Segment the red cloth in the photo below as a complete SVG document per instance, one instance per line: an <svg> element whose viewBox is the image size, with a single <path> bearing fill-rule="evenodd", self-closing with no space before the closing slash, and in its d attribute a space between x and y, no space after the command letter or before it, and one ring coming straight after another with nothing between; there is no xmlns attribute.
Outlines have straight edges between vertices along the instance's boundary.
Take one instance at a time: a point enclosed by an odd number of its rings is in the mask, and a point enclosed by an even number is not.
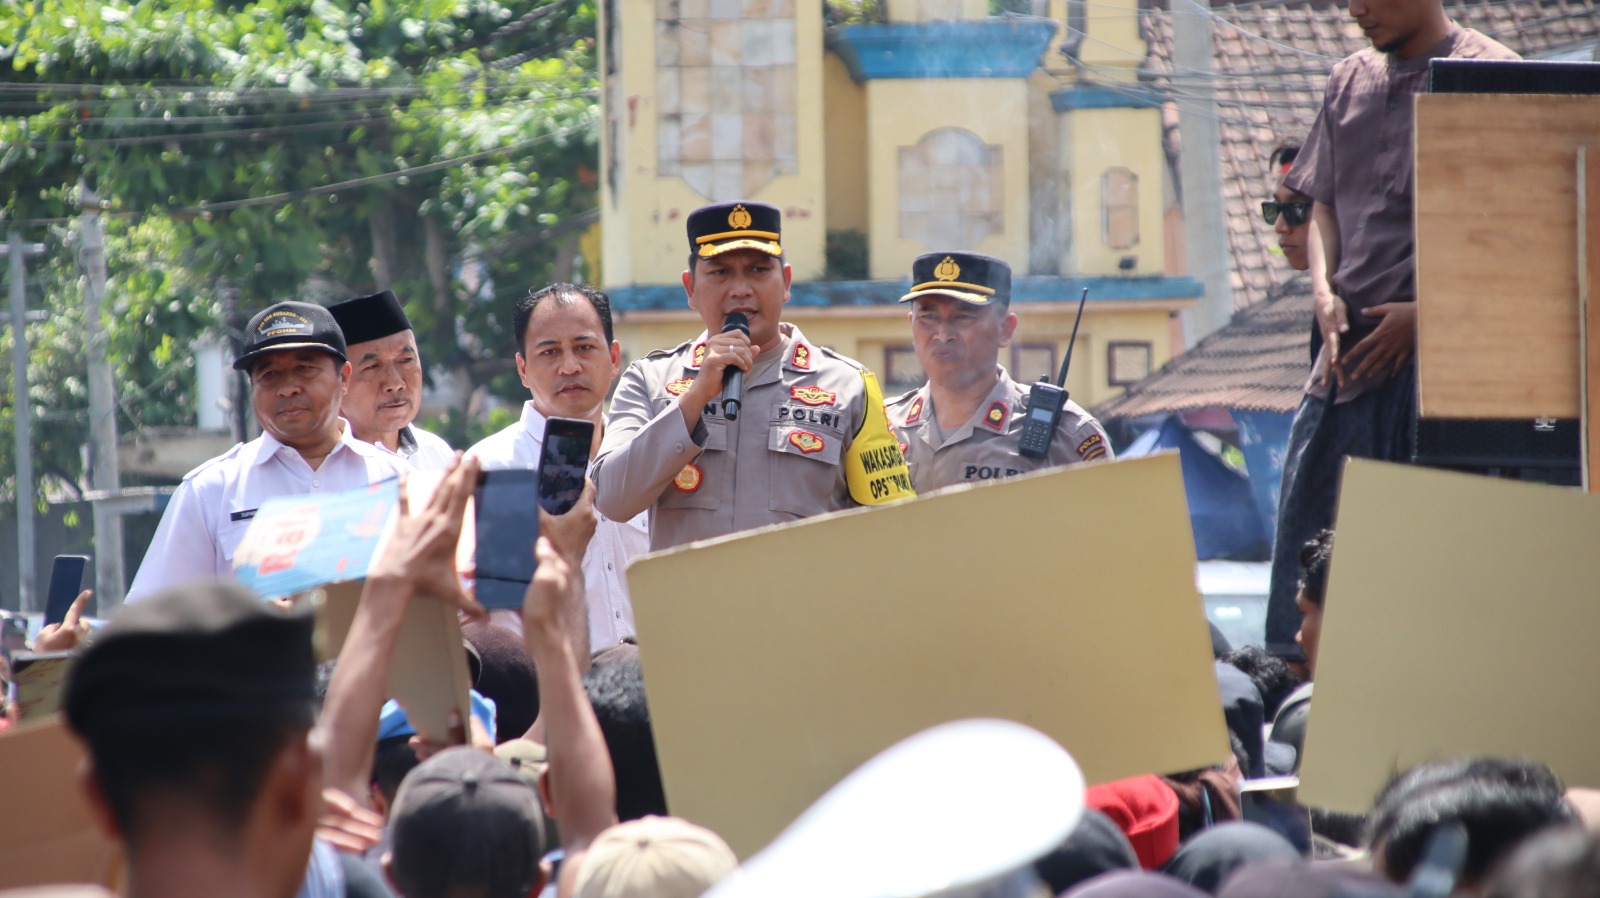
<svg viewBox="0 0 1600 898"><path fill-rule="evenodd" d="M1144 869L1159 869L1175 852L1179 843L1179 800L1175 791L1157 776L1145 775L1091 787L1086 792L1086 804L1108 816L1129 839Z"/></svg>

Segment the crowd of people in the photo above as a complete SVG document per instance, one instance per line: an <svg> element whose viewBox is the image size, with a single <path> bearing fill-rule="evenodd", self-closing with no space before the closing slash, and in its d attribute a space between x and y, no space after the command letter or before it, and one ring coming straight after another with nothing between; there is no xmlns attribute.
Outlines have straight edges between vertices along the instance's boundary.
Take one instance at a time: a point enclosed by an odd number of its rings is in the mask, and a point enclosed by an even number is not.
<svg viewBox="0 0 1600 898"><path fill-rule="evenodd" d="M849 508L880 505L967 483L1114 458L1106 431L1075 402L1041 409L997 361L1017 328L1006 261L957 249L918 256L903 300L924 386L885 398L873 373L781 320L791 281L779 209L753 200L707 205L688 216L684 294L705 330L623 367L607 295L584 284L552 284L519 301L512 321L516 370L529 395L517 422L461 453L417 425L423 365L402 301L388 290L335 305L280 302L251 319L235 367L247 374L260 436L189 472L168 507L121 610L91 637L83 604L33 639L7 619L4 660L21 651L78 653L59 699L65 724L88 748L79 788L99 825L123 850L117 885L128 896L399 896L403 898L681 898L827 891L841 896L1359 896L1382 895L1583 896L1600 894L1600 803L1534 760L1492 757L1439 759L1397 773L1359 815L1301 806L1282 792L1300 770L1334 543L1332 506L1344 457L1408 457L1415 335L1409 105L1431 57L1510 58L1505 48L1448 20L1438 0L1351 0L1350 11L1374 45L1335 66L1322 113L1303 146L1285 145L1273 158L1280 177L1262 208L1293 268L1310 270L1317 304L1310 374L1285 465L1265 646L1231 646L1213 626L1214 674L1232 751L1213 765L1028 796L1048 811L1025 816L1049 841L1026 855L884 856L870 890L826 851L745 869L719 834L671 815L654 740L625 569L639 554ZM335 660L319 663L308 603L268 603L233 581L235 554L259 507L270 498L350 490L422 470L442 476L425 507L408 509L369 566L354 620ZM536 567L520 607L484 611L457 559L465 510L483 470L537 467L551 418L592 421L590 476L571 511L537 515ZM452 713L446 732L421 732L389 692L402 620L416 603L444 603L462 617L472 713ZM916 782L940 799L920 823L971 836L999 828L1006 799L958 778ZM904 807L852 805L853 832L896 827ZM1030 417L1054 427L1041 449L1024 451L1019 438ZM1011 775L1060 761L1023 751ZM962 758L963 770L1008 763L1002 739L995 758ZM767 852L804 851L818 843L780 837ZM805 869L784 887L758 873ZM859 776L890 776L891 756ZM935 885L913 872L947 870Z"/></svg>

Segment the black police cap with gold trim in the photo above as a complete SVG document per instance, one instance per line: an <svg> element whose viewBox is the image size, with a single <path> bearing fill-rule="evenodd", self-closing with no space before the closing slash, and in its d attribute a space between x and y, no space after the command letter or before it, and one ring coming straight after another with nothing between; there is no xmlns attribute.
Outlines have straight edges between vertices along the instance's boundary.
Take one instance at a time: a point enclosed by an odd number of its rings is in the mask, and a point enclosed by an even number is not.
<svg viewBox="0 0 1600 898"><path fill-rule="evenodd" d="M687 217L687 233L691 252L705 259L724 252L741 249L755 249L775 256L782 255L781 240L781 212L777 207L759 202L743 201L702 206Z"/></svg>
<svg viewBox="0 0 1600 898"><path fill-rule="evenodd" d="M1009 305L1011 297L1011 268L1007 262L987 255L963 252L937 252L920 255L912 264L912 290L901 298L903 303L925 296L947 296L973 304L984 305L992 304Z"/></svg>

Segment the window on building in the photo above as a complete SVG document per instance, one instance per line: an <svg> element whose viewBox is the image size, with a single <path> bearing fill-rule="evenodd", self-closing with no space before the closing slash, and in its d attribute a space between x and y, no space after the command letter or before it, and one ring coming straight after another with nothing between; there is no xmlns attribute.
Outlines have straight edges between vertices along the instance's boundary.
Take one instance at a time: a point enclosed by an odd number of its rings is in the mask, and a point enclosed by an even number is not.
<svg viewBox="0 0 1600 898"><path fill-rule="evenodd" d="M1057 346L1052 343L1019 343L1011 344L1009 362L1006 366L1013 380L1025 386L1047 375L1053 383L1059 373L1058 366Z"/></svg>
<svg viewBox="0 0 1600 898"><path fill-rule="evenodd" d="M1128 385L1137 382L1150 374L1152 366L1153 348L1152 343L1145 341L1112 341L1107 344L1108 362L1107 367L1109 383L1114 386Z"/></svg>
<svg viewBox="0 0 1600 898"><path fill-rule="evenodd" d="M1102 200L1102 240L1113 249L1130 249L1139 242L1138 215L1138 176L1128 168L1114 167L1105 171L1101 178Z"/></svg>
<svg viewBox="0 0 1600 898"><path fill-rule="evenodd" d="M883 388L886 396L893 396L919 387L925 383L926 375L917 358L912 344L891 344L884 347Z"/></svg>
<svg viewBox="0 0 1600 898"><path fill-rule="evenodd" d="M899 148L899 235L917 241L930 249L974 249L987 235L1003 233L1004 217L1002 146L985 144L976 134L961 128L943 128L929 132L914 146Z"/></svg>

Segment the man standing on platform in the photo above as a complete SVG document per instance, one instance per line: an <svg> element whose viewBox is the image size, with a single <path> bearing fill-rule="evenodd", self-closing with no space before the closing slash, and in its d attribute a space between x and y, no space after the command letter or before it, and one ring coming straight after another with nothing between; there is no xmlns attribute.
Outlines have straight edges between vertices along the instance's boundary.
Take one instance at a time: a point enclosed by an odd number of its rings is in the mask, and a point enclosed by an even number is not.
<svg viewBox="0 0 1600 898"><path fill-rule="evenodd" d="M689 304L705 322L705 332L673 349L655 351L628 367L615 395L594 474L599 511L620 520L650 509L651 548L659 549L860 505L880 504L913 494L903 459L888 425L875 375L856 362L808 341L796 326L779 321L793 275L782 254L780 210L767 204L745 201L704 206L688 216L689 269L681 276ZM731 415L723 400L727 373L742 372L742 403Z"/></svg>
<svg viewBox="0 0 1600 898"><path fill-rule="evenodd" d="M388 290L372 295L358 297L329 307L345 338L354 373L342 405L343 416L350 422L358 439L370 442L410 460L420 470L444 471L454 459L454 451L444 439L412 425L420 409L423 373L414 330L397 296Z"/></svg>
<svg viewBox="0 0 1600 898"><path fill-rule="evenodd" d="M1070 399L1060 413L1048 454L1037 459L1019 454L1020 435L1029 414L1029 388L1014 381L998 362L1000 350L1011 343L1018 317L1010 311L1011 269L1004 261L976 253L938 252L921 255L912 264L912 289L899 301L912 304L910 318L914 349L929 382L889 403L888 414L908 461L913 487L920 493L959 483L968 483L1112 457L1110 443L1098 422Z"/></svg>
<svg viewBox="0 0 1600 898"><path fill-rule="evenodd" d="M1323 343L1294 421L1286 453L1274 553L1266 638L1268 651L1294 661L1304 658L1293 639L1301 620L1295 601L1301 547L1316 533L1331 526L1345 456L1409 462L1414 451L1416 306L1413 213L1413 96L1425 90L1430 58L1515 59L1517 54L1474 30L1460 28L1445 15L1441 0L1350 0L1349 11L1373 45L1337 63L1329 77L1324 104L1283 186L1314 199L1308 244L1316 316Z"/></svg>
<svg viewBox="0 0 1600 898"><path fill-rule="evenodd" d="M249 373L253 411L264 433L255 440L240 444L188 473L170 501L127 595L128 603L190 581L232 577L232 558L257 509L265 500L279 496L336 492L359 488L414 469L406 460L356 438L353 428L339 416L341 401L351 377L344 337L328 310L313 303L282 302L257 314L246 327L243 351L233 368Z"/></svg>

